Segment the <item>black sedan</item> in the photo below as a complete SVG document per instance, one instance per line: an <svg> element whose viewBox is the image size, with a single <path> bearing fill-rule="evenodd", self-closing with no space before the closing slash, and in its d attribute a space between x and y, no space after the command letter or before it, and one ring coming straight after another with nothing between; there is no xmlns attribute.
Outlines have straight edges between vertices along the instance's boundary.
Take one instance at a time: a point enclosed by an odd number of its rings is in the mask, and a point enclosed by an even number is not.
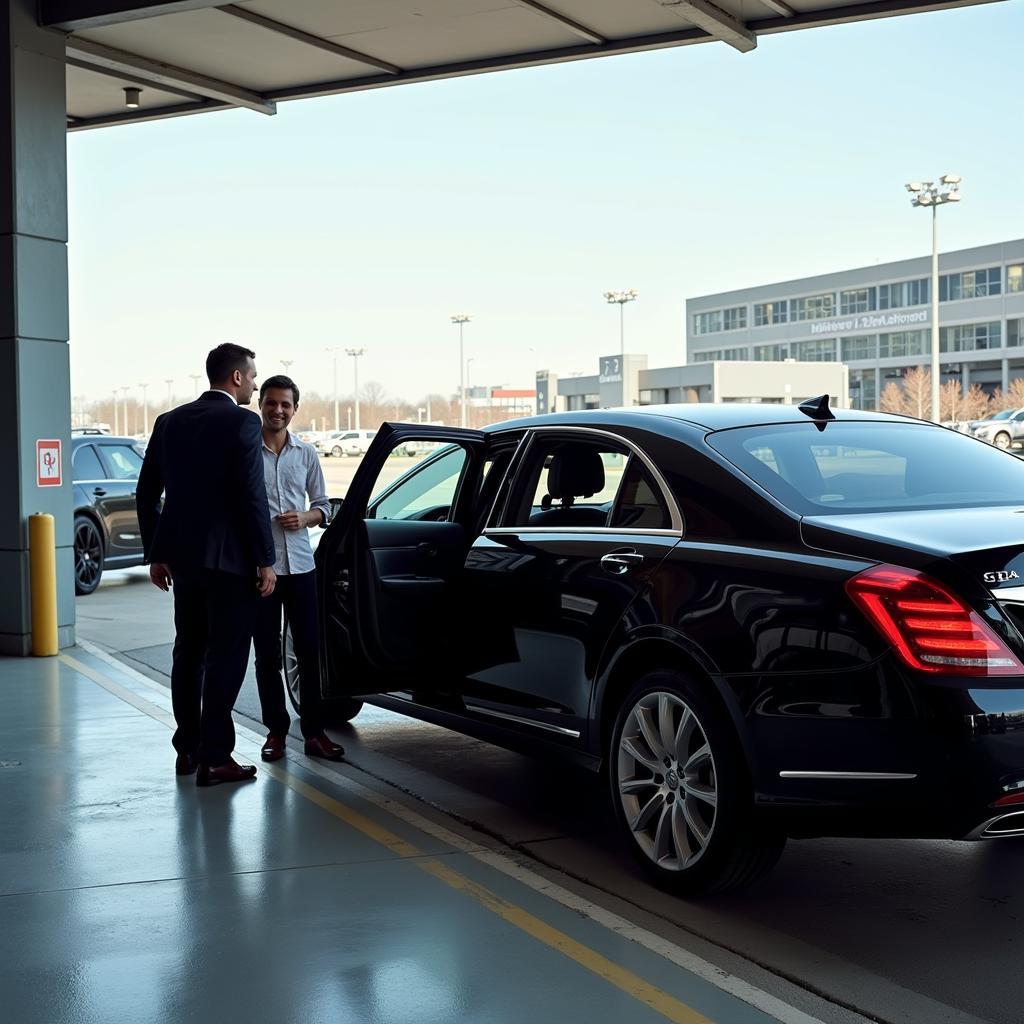
<svg viewBox="0 0 1024 1024"><path fill-rule="evenodd" d="M900 417L830 409L825 397L800 406L694 405L561 414L501 423L484 431L386 424L367 454L318 549L324 689L343 718L356 714L362 699L514 748L560 754L603 773L626 841L660 883L694 895L750 883L775 863L788 837L831 835L990 838L1024 833L1024 464L1003 452L945 428ZM446 444L391 485L377 485L392 449L416 440Z"/></svg>
<svg viewBox="0 0 1024 1024"><path fill-rule="evenodd" d="M97 431L83 431L72 436L72 460L74 515L73 537L76 593L80 595L90 594L98 587L104 569L128 567L143 564L143 550L136 509L136 485L142 462L142 453L135 438L108 435Z"/></svg>

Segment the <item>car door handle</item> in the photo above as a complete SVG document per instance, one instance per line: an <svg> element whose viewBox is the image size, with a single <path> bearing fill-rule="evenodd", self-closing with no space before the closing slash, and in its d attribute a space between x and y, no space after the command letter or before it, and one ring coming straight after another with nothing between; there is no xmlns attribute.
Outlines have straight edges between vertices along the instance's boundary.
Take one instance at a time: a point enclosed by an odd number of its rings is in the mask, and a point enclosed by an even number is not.
<svg viewBox="0 0 1024 1024"><path fill-rule="evenodd" d="M633 568L642 564L645 556L635 551L616 551L603 555L600 561L603 569L611 575L624 575Z"/></svg>
<svg viewBox="0 0 1024 1024"><path fill-rule="evenodd" d="M104 489L99 487L95 487L92 493L96 496L103 496L108 492Z"/></svg>
<svg viewBox="0 0 1024 1024"><path fill-rule="evenodd" d="M433 557L437 555L438 550L435 544L428 542L422 542L416 545L417 553L425 557Z"/></svg>

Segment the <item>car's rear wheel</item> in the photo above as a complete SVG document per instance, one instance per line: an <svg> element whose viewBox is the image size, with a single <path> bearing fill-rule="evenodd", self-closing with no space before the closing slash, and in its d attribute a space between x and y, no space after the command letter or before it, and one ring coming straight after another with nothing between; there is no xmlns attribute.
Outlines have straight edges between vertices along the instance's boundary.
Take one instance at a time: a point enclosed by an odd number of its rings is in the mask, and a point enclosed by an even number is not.
<svg viewBox="0 0 1024 1024"><path fill-rule="evenodd" d="M95 591L101 580L104 556L102 535L96 523L89 516L79 515L74 518L74 566L76 595L87 595Z"/></svg>
<svg viewBox="0 0 1024 1024"><path fill-rule="evenodd" d="M290 626L286 619L282 636L282 665L286 687L290 701L296 713L301 715L300 692L300 673ZM329 724L351 721L359 713L363 706L363 702L353 698L344 698L324 701L324 719Z"/></svg>
<svg viewBox="0 0 1024 1024"><path fill-rule="evenodd" d="M644 675L630 690L621 705L611 734L608 763L612 798L618 820L632 850L659 885L684 895L704 895L747 886L772 868L785 846L785 836L759 821L754 810L751 784L739 742L729 718L718 700L681 674L661 670Z"/></svg>
<svg viewBox="0 0 1024 1024"><path fill-rule="evenodd" d="M994 445L1001 449L1006 450L1011 447L1011 439L1010 434L1004 431L1000 431L995 436L993 440Z"/></svg>
<svg viewBox="0 0 1024 1024"><path fill-rule="evenodd" d="M335 457L339 458L343 456L343 449L339 446L334 446L331 450L331 454Z"/></svg>

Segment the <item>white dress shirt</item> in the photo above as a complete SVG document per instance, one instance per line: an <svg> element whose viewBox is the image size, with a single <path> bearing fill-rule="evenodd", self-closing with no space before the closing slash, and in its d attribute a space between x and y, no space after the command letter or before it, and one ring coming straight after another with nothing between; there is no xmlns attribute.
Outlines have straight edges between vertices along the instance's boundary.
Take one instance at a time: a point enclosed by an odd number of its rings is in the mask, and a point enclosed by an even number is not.
<svg viewBox="0 0 1024 1024"><path fill-rule="evenodd" d="M313 571L315 564L307 530L287 531L278 523L276 516L291 510L305 511L308 496L310 509L321 512L325 524L331 511L324 477L315 448L299 440L288 431L286 443L279 454L263 444L264 476L270 510L272 529L277 557L273 568L277 575L299 574Z"/></svg>

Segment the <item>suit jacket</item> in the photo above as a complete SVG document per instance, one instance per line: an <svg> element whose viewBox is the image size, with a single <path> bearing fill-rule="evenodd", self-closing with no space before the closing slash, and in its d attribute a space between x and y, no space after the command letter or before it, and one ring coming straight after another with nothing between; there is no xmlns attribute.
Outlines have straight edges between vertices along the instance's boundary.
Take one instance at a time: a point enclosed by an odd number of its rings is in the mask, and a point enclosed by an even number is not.
<svg viewBox="0 0 1024 1024"><path fill-rule="evenodd" d="M160 415L155 423L137 485L137 507L146 561L166 563L178 568L204 568L254 576L257 567L274 565L275 555L263 470L261 418L237 405L228 395L210 391L190 403Z"/></svg>

